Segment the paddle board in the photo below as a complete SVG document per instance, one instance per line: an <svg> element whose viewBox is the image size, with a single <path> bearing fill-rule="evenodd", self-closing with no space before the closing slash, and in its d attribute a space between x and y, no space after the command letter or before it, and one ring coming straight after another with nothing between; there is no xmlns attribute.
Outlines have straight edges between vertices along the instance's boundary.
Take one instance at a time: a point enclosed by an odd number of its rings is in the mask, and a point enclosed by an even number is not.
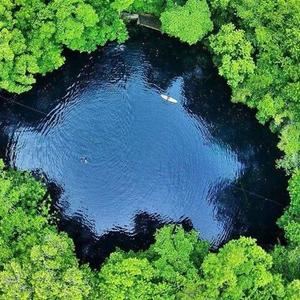
<svg viewBox="0 0 300 300"><path fill-rule="evenodd" d="M179 102L175 99L169 96L162 94L161 93L161 97L165 100L169 102L175 104Z"/></svg>

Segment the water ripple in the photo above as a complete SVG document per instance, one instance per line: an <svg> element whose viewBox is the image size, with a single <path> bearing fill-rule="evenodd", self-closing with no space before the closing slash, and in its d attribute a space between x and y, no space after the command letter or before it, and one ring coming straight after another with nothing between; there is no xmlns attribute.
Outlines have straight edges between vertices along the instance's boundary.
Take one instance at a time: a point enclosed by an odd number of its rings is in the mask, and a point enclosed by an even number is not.
<svg viewBox="0 0 300 300"><path fill-rule="evenodd" d="M253 132L259 132L254 117L242 117L231 123L231 115L237 115L233 106L228 102L224 111L223 86L218 83L221 79L213 76L210 83L205 74L205 68L199 65L192 69L176 58L177 64L172 63L172 50L163 47L153 56L149 48L133 41L121 46L110 45L102 52L94 55L74 77L64 78L64 89L55 95L52 100L55 105L50 107L46 117L36 122L21 120L7 127L5 133L8 137L6 148L6 157L10 164L22 169L39 170L49 179L61 187L57 204L63 215L63 221L69 231L80 223L80 228L92 232L92 236L100 238L113 232L126 233L133 239L135 232L146 232L145 226L156 226L161 223L180 222L196 227L204 238L210 240L213 246L218 246L230 237L245 233L255 222L260 223L269 212L262 209L257 213L257 199L252 196L242 201L242 193L235 189L236 182L243 182L248 189L260 193L258 181L267 178L276 178L270 164L260 168L260 162L272 143L260 148L266 140ZM161 93L169 94L179 101L177 105L170 104L160 97ZM36 99L35 95L42 95L40 86L33 94L33 105L40 107L44 97ZM163 41L154 41L158 48ZM211 92L213 87L217 90L216 94ZM51 99L51 89L47 97ZM242 143L245 138L248 143ZM269 152L268 159L272 160Z"/></svg>

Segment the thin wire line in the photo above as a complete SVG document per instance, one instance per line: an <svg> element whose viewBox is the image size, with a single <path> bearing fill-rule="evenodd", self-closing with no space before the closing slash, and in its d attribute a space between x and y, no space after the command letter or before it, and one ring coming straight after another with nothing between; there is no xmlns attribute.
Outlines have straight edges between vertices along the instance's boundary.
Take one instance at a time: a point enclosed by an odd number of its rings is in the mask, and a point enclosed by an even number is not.
<svg viewBox="0 0 300 300"><path fill-rule="evenodd" d="M280 203L272 199L268 198L264 196L248 190L242 187L240 188L235 185L236 184L230 183L229 185L243 192L243 193L247 193L251 195L255 196L264 200L267 201L274 203L280 206L285 206ZM45 116L47 116L47 114L39 110L11 99L9 99L1 95L0 94L0 98L9 102L14 103L22 107L26 108L30 110L41 114ZM154 85L158 88L160 89L157 85L152 83L152 85Z"/></svg>
<svg viewBox="0 0 300 300"><path fill-rule="evenodd" d="M284 205L272 199L266 197L262 195L258 194L254 192L252 192L242 187L240 188L238 187L234 184L230 183L229 185L245 193L247 193L251 195L255 196L264 200L267 201L274 203L280 206L284 206Z"/></svg>
<svg viewBox="0 0 300 300"><path fill-rule="evenodd" d="M39 110L29 106L21 103L15 100L11 99L9 99L1 95L0 94L0 98L9 102L16 104L20 106L28 109L35 112L42 114L43 116L47 116L47 114Z"/></svg>

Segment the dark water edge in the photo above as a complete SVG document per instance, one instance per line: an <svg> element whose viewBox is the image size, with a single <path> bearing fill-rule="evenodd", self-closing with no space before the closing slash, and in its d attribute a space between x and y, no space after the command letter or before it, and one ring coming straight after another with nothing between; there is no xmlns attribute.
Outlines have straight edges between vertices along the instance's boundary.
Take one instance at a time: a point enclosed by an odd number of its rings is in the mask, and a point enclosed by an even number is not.
<svg viewBox="0 0 300 300"><path fill-rule="evenodd" d="M55 203L54 207L61 215L59 229L67 232L74 240L78 257L96 267L117 247L127 250L131 249L135 250L146 249L152 241L155 230L168 223L180 223L187 229L203 227L208 232L200 232L201 236L211 241L212 247L216 249L230 239L243 235L257 237L259 244L266 247L275 243L277 237L282 234L275 223L289 200L286 191L287 181L283 172L274 168L275 161L281 154L276 147L277 138L269 132L268 128L258 124L253 112L242 106L230 103L230 91L223 79L218 76L211 62L209 54L197 47L188 47L175 40L147 30L132 33L133 37L125 44L125 50L118 51L118 46L111 44L90 55L67 52L68 59L64 67L40 79L32 91L14 99L43 113L36 113L20 106L1 103L0 123L1 129L0 143L1 155L10 166L32 171L41 175L49 185ZM155 211L137 209L126 225L113 223L110 230L100 230L95 229L95 220L91 219L84 206L79 206L79 210L68 211L72 203L70 196L66 195L66 182L58 176L59 170L53 170L45 163L44 156L35 151L28 156L28 148L22 144L27 139L26 132L34 135L29 140L36 151L44 151L38 143L34 146L35 134L46 133L45 137L52 129L64 124L61 120L74 120L69 115L69 108L76 110L87 98L96 96L99 88L104 90L98 96L107 99L115 95L114 86L118 88L117 93L125 91L126 98L129 85L142 80L145 87L135 86L129 98L136 97L135 92L143 98L149 94L151 101L157 101L158 109L146 101L147 111L153 120L162 111L169 110L154 121L162 124L167 116L171 115L169 122L176 126L183 123L182 135L175 144L172 144L177 135L164 143L163 139L173 134L168 130L165 135L156 135L160 130L154 131L154 139L162 139L162 145L150 160L144 156L135 167L143 174L142 169L150 170L150 184L158 169L150 169L161 156L170 160L171 168L165 165L158 172L166 171L167 176L160 177L175 180L182 170L186 171L189 181L183 184L184 177L179 178L177 184L180 188L164 193L172 198L182 194L181 188L186 189L186 193L192 195L186 203L195 203L205 189L207 203L202 207L212 212L206 219L198 224L193 213L197 205L183 209L184 214L173 212L169 215ZM160 103L158 99L160 90L176 94L180 99L183 110L174 112L164 103ZM209 157L215 158L208 164L194 153L182 163L181 157L185 157L186 150L205 149L206 145L210 148ZM197 187L197 178L202 178L201 173L211 178L210 185L216 181L214 188ZM135 108L136 101L125 105L128 109L128 118L134 117L134 110L143 115L142 107ZM93 107L75 113L82 123L94 111ZM80 153L70 164L75 173L81 172ZM126 173L131 180L120 183L125 188L137 179L133 173ZM203 168L217 170L217 177L198 168L204 163ZM98 201L97 192L89 193L89 189L84 189L93 200L90 204ZM147 130L140 133L137 129L131 142L144 136ZM118 193L112 189L111 195L105 195L102 189L103 199L109 199ZM177 150L176 160L169 154L170 148ZM136 162L134 157L125 167L125 172ZM106 122L123 115L116 109L116 115L112 115ZM217 228L222 227L218 233L210 233L210 226ZM100 106L108 115L112 108L108 106ZM200 132L201 141L194 141L194 134ZM95 139L87 143L90 148L99 137L96 133ZM168 180L162 186L174 189ZM134 78L135 72L139 72L143 68L141 77ZM17 132L22 137L17 140L11 137ZM128 154L140 148L138 143L135 148L130 148ZM172 211L172 200L167 206L166 211ZM183 143L188 145L187 149L176 148ZM141 149L148 150L148 144L141 144ZM112 94L105 94L105 89L113 89ZM98 157L101 167L106 166L102 159ZM70 132L77 125L70 122ZM101 214L98 214L96 222L101 223ZM139 122L143 122L148 117L146 113ZM35 162L38 168L32 168L31 162ZM139 187L147 188L147 181ZM136 64L135 60L141 57L141 62ZM55 166L55 154L51 159ZM152 124L152 120L147 120L147 125ZM61 151L66 151L62 142ZM179 210L180 200L175 208ZM92 188L97 187L92 180ZM137 195L133 188L132 196ZM116 123L108 129L113 130ZM119 128L125 128L122 122ZM175 128L181 133L181 127ZM122 134L129 134L120 129ZM20 140L22 147L17 147ZM78 182L72 185L77 188ZM81 114L87 116L80 119ZM121 153L115 155L122 158ZM85 187L90 186L88 180ZM74 136L69 136L71 142ZM175 164L176 170L171 170ZM86 130L93 128L89 125ZM53 147L52 152L58 151ZM140 161L147 163L140 165ZM68 155L60 157L65 159ZM132 203L129 199L128 206Z"/></svg>

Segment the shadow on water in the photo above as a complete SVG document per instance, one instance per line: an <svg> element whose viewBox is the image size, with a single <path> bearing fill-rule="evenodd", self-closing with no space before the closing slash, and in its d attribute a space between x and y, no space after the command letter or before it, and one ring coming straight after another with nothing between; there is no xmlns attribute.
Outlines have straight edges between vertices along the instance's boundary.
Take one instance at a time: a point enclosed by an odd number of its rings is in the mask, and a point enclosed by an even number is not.
<svg viewBox="0 0 300 300"><path fill-rule="evenodd" d="M253 236L264 246L274 243L280 233L275 223L287 202L286 179L283 172L274 168L275 160L281 155L276 147L277 139L267 128L258 124L253 112L242 106L230 103L230 92L224 81L217 75L208 53L197 47L188 47L174 40L146 30L134 32L132 38L124 45L109 45L91 55L68 53L67 63L59 70L40 79L32 91L21 96L11 98L24 106L1 101L0 122L0 150L7 163L17 168L40 172L51 184L50 189L55 200L55 207L61 215L59 228L65 231L73 238L79 258L84 262L89 262L96 267L117 247L136 250L147 248L153 241L153 233L165 223L182 223L186 229L194 228L216 248L230 239L242 235ZM160 94L168 94L178 99L179 105L173 105L161 101Z"/></svg>
<svg viewBox="0 0 300 300"><path fill-rule="evenodd" d="M92 229L86 224L84 219L77 217L70 218L66 217L62 218L58 228L67 232L74 242L77 256L82 263L89 263L92 268L98 268L101 263L113 252L118 248L127 251L131 250L136 251L148 249L150 245L154 242L154 233L160 228L167 224L180 224L187 232L193 228L190 220L186 219L176 222L170 220L169 223L158 215L150 214L146 212L138 212L133 218L133 226L130 233L122 228L115 228L117 229L105 233L98 237Z"/></svg>

